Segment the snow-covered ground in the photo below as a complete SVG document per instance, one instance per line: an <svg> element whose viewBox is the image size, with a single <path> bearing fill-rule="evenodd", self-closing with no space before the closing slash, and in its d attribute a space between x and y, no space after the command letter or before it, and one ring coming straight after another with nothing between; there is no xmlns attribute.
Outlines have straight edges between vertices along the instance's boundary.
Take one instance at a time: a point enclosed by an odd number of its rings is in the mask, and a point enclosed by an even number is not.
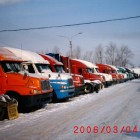
<svg viewBox="0 0 140 140"><path fill-rule="evenodd" d="M140 139L140 124L139 120L140 116L140 79L136 79L138 80L128 81L128 82L112 86L104 89L98 93L87 94L72 98L69 101L60 103L53 104L49 104L43 108L34 112L24 114L20 114L19 118L15 120L7 120L0 122L0 139L5 140L13 140L17 139L24 140L36 140L40 139L47 140L73 140L73 139L77 140L81 139L83 140L87 139L88 140L92 139L99 140L111 140L109 139L118 140L136 140ZM135 126L138 132L132 132ZM132 130L129 134L129 127ZM85 131L82 131L84 127Z"/></svg>

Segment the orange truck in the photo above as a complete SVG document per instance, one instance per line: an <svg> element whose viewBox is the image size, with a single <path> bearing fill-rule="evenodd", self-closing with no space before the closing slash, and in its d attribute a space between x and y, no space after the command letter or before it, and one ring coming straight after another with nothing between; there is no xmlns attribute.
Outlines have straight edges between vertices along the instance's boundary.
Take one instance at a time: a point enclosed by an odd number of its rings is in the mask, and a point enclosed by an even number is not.
<svg viewBox="0 0 140 140"><path fill-rule="evenodd" d="M5 48L0 47L0 95L8 95L9 97L14 98L18 101L18 108L20 112L21 112L26 109L34 107L40 107L45 104L50 102L52 99L52 87L51 87L49 79L45 77L32 75L23 70L22 64L23 60L17 57L11 52Z"/></svg>

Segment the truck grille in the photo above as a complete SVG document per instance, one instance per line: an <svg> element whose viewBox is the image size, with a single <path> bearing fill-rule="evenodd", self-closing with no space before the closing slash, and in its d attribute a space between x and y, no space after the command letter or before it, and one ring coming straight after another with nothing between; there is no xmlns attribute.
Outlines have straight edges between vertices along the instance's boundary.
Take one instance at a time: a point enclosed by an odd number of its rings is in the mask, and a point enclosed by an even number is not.
<svg viewBox="0 0 140 140"><path fill-rule="evenodd" d="M42 90L50 90L50 82L47 80L42 80L41 82L41 86Z"/></svg>
<svg viewBox="0 0 140 140"><path fill-rule="evenodd" d="M68 79L69 86L73 86L73 80L72 79Z"/></svg>

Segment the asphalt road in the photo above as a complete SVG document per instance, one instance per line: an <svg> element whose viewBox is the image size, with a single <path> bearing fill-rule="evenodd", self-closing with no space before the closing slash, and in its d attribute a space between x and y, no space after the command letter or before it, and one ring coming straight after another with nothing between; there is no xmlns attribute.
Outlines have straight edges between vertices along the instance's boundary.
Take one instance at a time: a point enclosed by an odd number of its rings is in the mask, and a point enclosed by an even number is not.
<svg viewBox="0 0 140 140"><path fill-rule="evenodd" d="M11 121L7 120L0 122L0 140L17 140L15 139L24 140L84 140L136 140L140 139L140 83L140 79L137 80L129 81L125 83L119 84L102 90L101 92L84 95L70 99L70 101L61 103L53 104L48 105L44 108L34 112L25 114L20 114L19 118Z"/></svg>

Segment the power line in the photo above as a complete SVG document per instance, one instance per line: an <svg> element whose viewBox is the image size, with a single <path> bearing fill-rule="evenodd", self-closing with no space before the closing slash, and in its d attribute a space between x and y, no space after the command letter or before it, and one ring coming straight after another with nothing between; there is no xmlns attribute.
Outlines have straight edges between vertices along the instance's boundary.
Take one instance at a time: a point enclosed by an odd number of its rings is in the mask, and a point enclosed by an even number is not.
<svg viewBox="0 0 140 140"><path fill-rule="evenodd" d="M133 19L140 18L140 16L134 16L132 17L119 18L113 19L104 20L89 22L82 23L70 24L62 25L50 26L46 27L48 26L44 27L40 27L26 28L13 29L5 30L0 30L0 32L12 32L21 31L36 30L44 29L53 28L60 28L65 27L78 26L90 24L104 23L107 22L119 21Z"/></svg>

